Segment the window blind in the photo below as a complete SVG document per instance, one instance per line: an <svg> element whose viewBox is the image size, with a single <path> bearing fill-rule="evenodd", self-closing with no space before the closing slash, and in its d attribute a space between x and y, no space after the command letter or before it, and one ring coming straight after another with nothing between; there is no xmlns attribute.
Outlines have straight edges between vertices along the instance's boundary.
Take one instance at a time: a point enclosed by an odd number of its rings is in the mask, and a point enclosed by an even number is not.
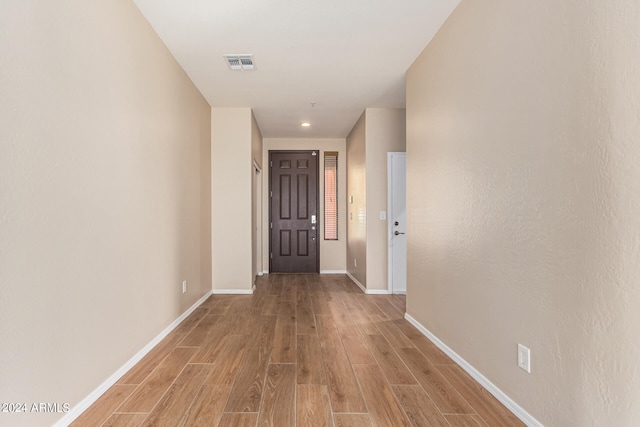
<svg viewBox="0 0 640 427"><path fill-rule="evenodd" d="M324 155L324 240L338 240L338 203L337 199L338 191L337 183L338 152L325 152Z"/></svg>

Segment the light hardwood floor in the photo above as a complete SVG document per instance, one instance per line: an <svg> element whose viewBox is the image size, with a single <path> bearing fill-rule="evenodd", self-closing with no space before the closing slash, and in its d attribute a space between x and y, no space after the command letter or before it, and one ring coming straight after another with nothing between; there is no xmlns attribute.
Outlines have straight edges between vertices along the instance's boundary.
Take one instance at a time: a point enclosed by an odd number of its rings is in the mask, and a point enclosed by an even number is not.
<svg viewBox="0 0 640 427"><path fill-rule="evenodd" d="M366 295L344 275L269 275L259 278L254 295L214 295L198 308L116 384L74 422L73 426L318 426L386 426L522 426L519 420L404 319L405 297L396 295Z"/></svg>

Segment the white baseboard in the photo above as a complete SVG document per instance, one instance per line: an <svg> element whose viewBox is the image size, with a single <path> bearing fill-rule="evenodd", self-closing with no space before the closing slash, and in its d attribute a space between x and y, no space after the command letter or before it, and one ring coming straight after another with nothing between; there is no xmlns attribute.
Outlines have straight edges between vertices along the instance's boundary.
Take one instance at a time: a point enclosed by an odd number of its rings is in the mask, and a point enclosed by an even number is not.
<svg viewBox="0 0 640 427"><path fill-rule="evenodd" d="M530 427L543 427L543 424L538 421L530 414L520 406L501 390L485 377L477 370L420 323L407 313L405 313L405 319L417 328L423 334L479 383L524 423Z"/></svg>
<svg viewBox="0 0 640 427"><path fill-rule="evenodd" d="M320 270L320 274L346 274L348 273L344 270Z"/></svg>
<svg viewBox="0 0 640 427"><path fill-rule="evenodd" d="M389 294L391 293L387 290L381 289L383 290L373 289L368 289L364 286L352 275L348 272L344 272L354 283L360 287L365 294Z"/></svg>
<svg viewBox="0 0 640 427"><path fill-rule="evenodd" d="M263 273L264 275L268 275L269 273L269 271L268 270L264 270Z"/></svg>
<svg viewBox="0 0 640 427"><path fill-rule="evenodd" d="M365 287L350 273L347 270L346 274L356 285L360 287L363 292L366 293L367 291Z"/></svg>
<svg viewBox="0 0 640 427"><path fill-rule="evenodd" d="M258 271L260 272L257 272L258 277L259 276L263 276L264 273L262 271Z"/></svg>
<svg viewBox="0 0 640 427"><path fill-rule="evenodd" d="M98 387L71 409L68 413L54 424L54 427L65 427L69 425L94 403L111 387L173 330L187 317L207 299L212 293L209 291L180 316L175 320L150 342L137 353Z"/></svg>
<svg viewBox="0 0 640 427"><path fill-rule="evenodd" d="M251 289L213 289L211 294L253 294L253 288Z"/></svg>
<svg viewBox="0 0 640 427"><path fill-rule="evenodd" d="M391 293L388 290L384 289L367 289L365 293L370 294L387 295Z"/></svg>

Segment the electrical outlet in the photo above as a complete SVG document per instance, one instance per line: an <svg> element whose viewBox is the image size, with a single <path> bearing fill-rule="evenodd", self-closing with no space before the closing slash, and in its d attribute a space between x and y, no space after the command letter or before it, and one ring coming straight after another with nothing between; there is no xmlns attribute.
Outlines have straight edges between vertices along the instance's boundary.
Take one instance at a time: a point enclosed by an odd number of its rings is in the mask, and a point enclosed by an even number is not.
<svg viewBox="0 0 640 427"><path fill-rule="evenodd" d="M182 292L183 294L187 292L187 282L185 279L182 283Z"/></svg>
<svg viewBox="0 0 640 427"><path fill-rule="evenodd" d="M530 349L521 344L518 344L518 366L529 373L531 373L531 362Z"/></svg>

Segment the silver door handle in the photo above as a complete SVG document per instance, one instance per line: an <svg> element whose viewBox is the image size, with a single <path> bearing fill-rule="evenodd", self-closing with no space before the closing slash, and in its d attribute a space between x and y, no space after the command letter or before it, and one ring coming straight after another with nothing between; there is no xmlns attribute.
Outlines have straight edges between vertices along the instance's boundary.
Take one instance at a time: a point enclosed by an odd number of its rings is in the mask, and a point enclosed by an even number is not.
<svg viewBox="0 0 640 427"><path fill-rule="evenodd" d="M396 236L402 234L402 235L407 234L403 232L395 231L394 233Z"/></svg>

